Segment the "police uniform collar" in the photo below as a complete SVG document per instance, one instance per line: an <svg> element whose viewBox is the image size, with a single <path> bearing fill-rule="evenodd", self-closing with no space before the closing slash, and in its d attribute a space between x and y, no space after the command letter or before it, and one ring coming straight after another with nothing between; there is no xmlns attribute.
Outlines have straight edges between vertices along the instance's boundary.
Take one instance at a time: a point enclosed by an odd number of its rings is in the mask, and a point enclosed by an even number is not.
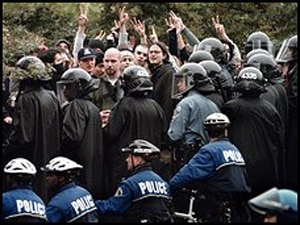
<svg viewBox="0 0 300 225"><path fill-rule="evenodd" d="M152 170L152 168L150 164L151 163L145 163L143 164L136 167L135 166L135 170L130 174L133 175L140 172L148 170Z"/></svg>
<svg viewBox="0 0 300 225"><path fill-rule="evenodd" d="M28 189L32 190L32 186L27 184L20 184L15 187L12 189Z"/></svg>
<svg viewBox="0 0 300 225"><path fill-rule="evenodd" d="M77 186L76 185L74 181L72 181L72 182L64 184L63 186L58 189L58 192L60 192L66 189L73 187Z"/></svg>

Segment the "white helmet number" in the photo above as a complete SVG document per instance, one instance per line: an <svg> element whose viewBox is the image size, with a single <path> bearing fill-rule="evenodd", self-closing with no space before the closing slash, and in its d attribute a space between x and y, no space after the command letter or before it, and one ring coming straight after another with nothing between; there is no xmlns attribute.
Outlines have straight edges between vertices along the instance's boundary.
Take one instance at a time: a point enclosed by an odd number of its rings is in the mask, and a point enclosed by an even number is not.
<svg viewBox="0 0 300 225"><path fill-rule="evenodd" d="M246 79L249 80L257 80L258 78L257 74L252 72L246 72L242 74L241 74L240 78Z"/></svg>

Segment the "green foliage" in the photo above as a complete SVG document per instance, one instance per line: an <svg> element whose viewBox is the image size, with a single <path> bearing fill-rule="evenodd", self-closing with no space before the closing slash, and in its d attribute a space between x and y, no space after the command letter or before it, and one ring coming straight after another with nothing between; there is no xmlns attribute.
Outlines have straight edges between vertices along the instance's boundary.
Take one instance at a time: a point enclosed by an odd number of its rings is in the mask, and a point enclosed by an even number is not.
<svg viewBox="0 0 300 225"><path fill-rule="evenodd" d="M101 29L108 34L114 25L114 20L118 20L118 13L122 6L126 6L126 11L131 18L135 17L146 23L146 33L148 36L151 32L151 25L154 25L159 39L167 43L167 37L165 20L168 16L170 10L173 10L176 14L180 16L185 24L200 40L207 37L212 36L216 37L212 23L211 18L217 15L220 15L220 22L225 25L226 32L231 39L243 50L244 43L249 35L253 32L259 30L267 33L277 49L284 39L297 33L297 13L298 4L295 2L267 3L235 2L231 3L219 2L202 3L198 2L188 3L175 2L165 3L127 3L123 2L89 3L76 3L3 3L3 64L11 64L15 62L18 56L25 54L33 50L41 39L45 40L48 46L52 46L58 39L64 38L73 43L78 25L78 19L80 12L79 8L80 4L85 4L88 8L88 17L89 21L86 31L87 39L92 38L98 35ZM140 39L128 22L127 28L128 32L136 36L136 40Z"/></svg>

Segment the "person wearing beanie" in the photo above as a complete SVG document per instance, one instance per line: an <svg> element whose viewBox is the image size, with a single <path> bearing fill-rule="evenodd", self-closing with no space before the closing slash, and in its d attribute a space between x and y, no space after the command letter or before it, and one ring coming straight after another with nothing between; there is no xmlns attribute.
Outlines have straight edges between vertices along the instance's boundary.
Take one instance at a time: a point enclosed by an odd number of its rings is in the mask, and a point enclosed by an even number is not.
<svg viewBox="0 0 300 225"><path fill-rule="evenodd" d="M94 76L98 77L98 78L102 76L104 73L105 75L105 70L103 61L104 55L105 54L104 53L100 52L100 51L96 53L96 59L95 66L93 72Z"/></svg>
<svg viewBox="0 0 300 225"><path fill-rule="evenodd" d="M135 65L136 63L134 55L131 51L127 50L122 50L121 52L120 50L121 58L121 71L122 71L126 68L132 65Z"/></svg>
<svg viewBox="0 0 300 225"><path fill-rule="evenodd" d="M91 39L88 44L88 47L98 51L102 51L100 52L104 53L106 49L106 47L103 41L102 41L98 39Z"/></svg>

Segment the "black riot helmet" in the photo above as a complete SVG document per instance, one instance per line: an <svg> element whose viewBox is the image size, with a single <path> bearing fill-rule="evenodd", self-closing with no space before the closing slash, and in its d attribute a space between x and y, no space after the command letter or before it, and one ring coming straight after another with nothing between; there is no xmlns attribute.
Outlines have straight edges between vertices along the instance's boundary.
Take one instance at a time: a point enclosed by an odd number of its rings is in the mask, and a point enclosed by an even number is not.
<svg viewBox="0 0 300 225"><path fill-rule="evenodd" d="M255 31L257 32L254 32L249 35L245 44L245 55L247 55L251 50L256 49L263 49L267 50L270 54L274 55L274 48L273 44L270 40L269 36L265 33L260 31Z"/></svg>
<svg viewBox="0 0 300 225"><path fill-rule="evenodd" d="M227 62L226 61L226 50L224 45L219 39L212 37L208 37L210 38L206 38L201 41L196 48L196 50L204 50L210 52L216 62L221 63Z"/></svg>
<svg viewBox="0 0 300 225"><path fill-rule="evenodd" d="M269 54L265 54L259 53L261 54L256 54L249 58L246 64L245 63L245 67L249 66L253 66L259 69L262 73L264 77L270 81L276 79L279 81L278 79L281 78L281 74L279 68L278 70L277 64L273 56Z"/></svg>
<svg viewBox="0 0 300 225"><path fill-rule="evenodd" d="M172 89L172 98L176 99L180 99L184 94L189 92L192 88L193 89L203 92L210 92L215 90L214 86L213 86L211 78L208 77L207 74L206 70L202 66L197 63L189 62L187 62L180 67L178 72L173 76Z"/></svg>
<svg viewBox="0 0 300 225"><path fill-rule="evenodd" d="M147 96L152 93L153 89L153 85L150 79L150 76L146 69L140 66L136 65L133 65L126 68L125 69L122 74L123 80L124 91L126 95L132 95Z"/></svg>
<svg viewBox="0 0 300 225"><path fill-rule="evenodd" d="M89 93L94 91L98 89L99 83L97 80L92 78L90 74L88 72L81 68L71 68L66 71L63 74L61 78L57 83L57 88L58 94L59 96L63 93L64 96L67 101L71 101L76 98L79 98L88 95ZM60 96L58 100L64 99Z"/></svg>
<svg viewBox="0 0 300 225"><path fill-rule="evenodd" d="M214 59L213 55L209 52L205 50L197 50L191 54L188 59L188 62L193 62L198 63L204 60L214 60Z"/></svg>
<svg viewBox="0 0 300 225"><path fill-rule="evenodd" d="M242 93L242 94L246 94L254 96L258 96L262 93L266 91L266 81L261 71L255 67L251 66L247 67L244 67L235 78L235 81L233 86L233 90Z"/></svg>
<svg viewBox="0 0 300 225"><path fill-rule="evenodd" d="M206 69L207 73L207 74L209 77L213 77L216 74L220 73L222 70L221 66L216 62L212 60L204 60L198 64L202 66Z"/></svg>
<svg viewBox="0 0 300 225"><path fill-rule="evenodd" d="M267 50L263 49L254 49L249 52L247 54L244 58L244 63L247 63L248 59L254 55L257 54L262 54L271 55Z"/></svg>

